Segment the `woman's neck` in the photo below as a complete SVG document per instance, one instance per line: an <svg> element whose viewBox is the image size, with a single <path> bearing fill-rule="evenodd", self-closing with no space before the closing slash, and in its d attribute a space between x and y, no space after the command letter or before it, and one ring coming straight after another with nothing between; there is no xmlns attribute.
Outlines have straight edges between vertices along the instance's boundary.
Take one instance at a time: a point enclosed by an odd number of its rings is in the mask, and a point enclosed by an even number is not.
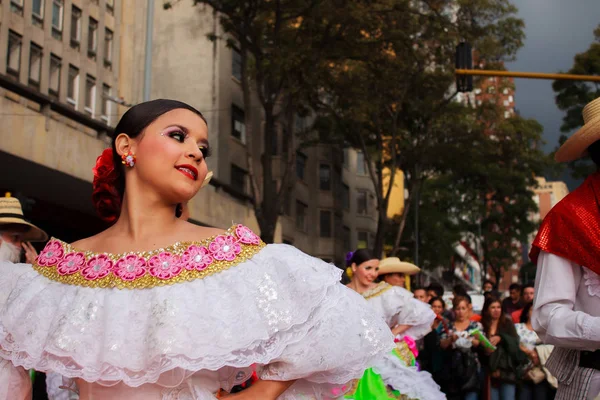
<svg viewBox="0 0 600 400"><path fill-rule="evenodd" d="M358 280L359 279L353 279L348 285L348 287L352 289L358 293L361 294L365 292L370 289L373 285L374 284L365 285L361 284Z"/></svg>
<svg viewBox="0 0 600 400"><path fill-rule="evenodd" d="M121 215L113 227L113 229L128 237L134 242L142 242L157 236L167 236L176 231L176 226L180 222L175 213L175 207L152 195L143 195L144 191L131 189L133 190L127 190L123 198L121 210Z"/></svg>

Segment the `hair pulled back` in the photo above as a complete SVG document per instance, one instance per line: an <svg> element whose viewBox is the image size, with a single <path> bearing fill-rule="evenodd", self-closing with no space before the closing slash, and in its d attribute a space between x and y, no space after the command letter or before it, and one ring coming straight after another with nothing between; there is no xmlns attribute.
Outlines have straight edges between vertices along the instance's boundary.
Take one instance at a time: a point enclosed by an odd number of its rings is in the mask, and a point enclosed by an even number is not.
<svg viewBox="0 0 600 400"><path fill-rule="evenodd" d="M96 165L93 170L94 174L92 200L99 215L105 222L115 223L120 214L122 200L125 190L125 176L121 158L116 150L116 137L122 133L126 134L131 138L135 138L141 135L147 127L165 113L178 109L185 109L194 113L207 122L203 115L193 107L180 101L165 99L158 99L135 105L125 112L115 128L110 149L106 149L98 158Z"/></svg>
<svg viewBox="0 0 600 400"><path fill-rule="evenodd" d="M371 250L365 249L359 249L355 251L348 253L346 259L346 266L348 267L352 265L354 262L357 266L365 262L377 258L372 255Z"/></svg>

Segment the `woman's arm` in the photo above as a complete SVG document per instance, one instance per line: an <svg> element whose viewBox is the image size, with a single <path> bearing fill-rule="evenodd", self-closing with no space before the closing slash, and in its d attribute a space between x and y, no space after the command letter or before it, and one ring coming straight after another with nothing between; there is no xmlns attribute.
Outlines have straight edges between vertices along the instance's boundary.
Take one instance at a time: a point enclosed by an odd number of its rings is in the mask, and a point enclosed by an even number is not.
<svg viewBox="0 0 600 400"><path fill-rule="evenodd" d="M238 393L225 396L224 398L234 400L253 400L257 399L266 400L274 400L286 391L295 381L283 381L259 380L252 384L249 388Z"/></svg>

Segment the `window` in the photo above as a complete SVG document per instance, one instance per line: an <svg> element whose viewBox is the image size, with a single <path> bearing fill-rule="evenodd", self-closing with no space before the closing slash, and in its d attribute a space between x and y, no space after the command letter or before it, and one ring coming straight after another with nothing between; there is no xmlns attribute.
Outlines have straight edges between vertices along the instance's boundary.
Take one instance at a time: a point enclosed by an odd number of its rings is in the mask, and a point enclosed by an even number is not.
<svg viewBox="0 0 600 400"><path fill-rule="evenodd" d="M51 54L50 63L49 86L49 93L52 97L59 98L60 83L60 79L62 63L61 59L53 54Z"/></svg>
<svg viewBox="0 0 600 400"><path fill-rule="evenodd" d="M306 218L307 214L308 206L300 201L296 201L296 228L301 231L306 232Z"/></svg>
<svg viewBox="0 0 600 400"><path fill-rule="evenodd" d="M232 48L232 76L238 80L241 81L242 77L242 61L241 54L236 48Z"/></svg>
<svg viewBox="0 0 600 400"><path fill-rule="evenodd" d="M331 219L332 215L331 211L320 210L320 237L324 238L328 238L332 236L332 232Z"/></svg>
<svg viewBox="0 0 600 400"><path fill-rule="evenodd" d="M321 164L319 167L320 190L324 190L328 191L331 190L331 169L329 165L325 164Z"/></svg>
<svg viewBox="0 0 600 400"><path fill-rule="evenodd" d="M366 175L366 167L364 154L361 152L357 152L357 174L362 175Z"/></svg>
<svg viewBox="0 0 600 400"><path fill-rule="evenodd" d="M81 35L81 18L82 12L77 6L72 6L71 13L71 27L70 40L70 44L72 48L79 49L80 45Z"/></svg>
<svg viewBox="0 0 600 400"><path fill-rule="evenodd" d="M114 0L106 0L106 8L108 13L112 15L114 14Z"/></svg>
<svg viewBox="0 0 600 400"><path fill-rule="evenodd" d="M39 27L43 27L44 5L44 0L33 0L32 3L32 24Z"/></svg>
<svg viewBox="0 0 600 400"><path fill-rule="evenodd" d="M495 92L495 87L493 86L489 86L487 89L487 93L492 94L496 93Z"/></svg>
<svg viewBox="0 0 600 400"><path fill-rule="evenodd" d="M342 202L344 209L348 210L350 207L350 190L348 185L344 184L342 184Z"/></svg>
<svg viewBox="0 0 600 400"><path fill-rule="evenodd" d="M362 231L358 231L357 234L357 240L358 238L357 247L358 249L365 248L369 248L369 236L368 232Z"/></svg>
<svg viewBox="0 0 600 400"><path fill-rule="evenodd" d="M32 42L30 46L29 74L29 84L37 88L39 88L41 72L42 56L42 48Z"/></svg>
<svg viewBox="0 0 600 400"><path fill-rule="evenodd" d="M246 193L246 171L233 164L231 166L231 186L236 190L241 193Z"/></svg>
<svg viewBox="0 0 600 400"><path fill-rule="evenodd" d="M504 100L503 104L506 108L507 107L510 105L510 102L507 100Z"/></svg>
<svg viewBox="0 0 600 400"><path fill-rule="evenodd" d="M343 226L343 246L344 250L347 250L352 248L351 241L351 231L349 227L345 226Z"/></svg>
<svg viewBox="0 0 600 400"><path fill-rule="evenodd" d="M361 215L363 215L367 213L367 193L364 191L358 191L357 194L357 213Z"/></svg>
<svg viewBox="0 0 600 400"><path fill-rule="evenodd" d="M63 0L52 0L52 36L58 40L62 40L63 18Z"/></svg>
<svg viewBox="0 0 600 400"><path fill-rule="evenodd" d="M504 114L504 118L506 119L510 118L511 114L509 111L505 111Z"/></svg>
<svg viewBox="0 0 600 400"><path fill-rule="evenodd" d="M88 57L95 60L97 52L97 34L98 22L94 19L90 17L89 19L88 32Z"/></svg>
<svg viewBox="0 0 600 400"><path fill-rule="evenodd" d="M105 30L104 47L104 64L107 68L112 66L112 61L113 39L113 33L110 29L106 28Z"/></svg>
<svg viewBox="0 0 600 400"><path fill-rule="evenodd" d="M88 74L86 78L85 95L85 107L84 109L90 116L94 117L95 106L96 84L96 79Z"/></svg>
<svg viewBox="0 0 600 400"><path fill-rule="evenodd" d="M22 37L14 32L9 30L9 36L7 54L7 73L12 76L18 79L19 77L20 69L21 55Z"/></svg>
<svg viewBox="0 0 600 400"><path fill-rule="evenodd" d="M305 173L307 158L307 156L302 153L298 152L296 158L296 174L298 179L303 180L305 179Z"/></svg>
<svg viewBox="0 0 600 400"><path fill-rule="evenodd" d="M245 115L243 110L238 107L234 105L232 108L232 131L231 135L236 138L240 140L242 143L246 143L245 120Z"/></svg>
<svg viewBox="0 0 600 400"><path fill-rule="evenodd" d="M79 69L69 64L69 69L67 87L67 102L76 108L78 97L79 90Z"/></svg>
<svg viewBox="0 0 600 400"><path fill-rule="evenodd" d="M108 124L109 123L110 111L110 102L109 98L111 94L111 88L109 85L103 84L102 90L101 109L101 118L104 122Z"/></svg>
<svg viewBox="0 0 600 400"><path fill-rule="evenodd" d="M11 11L17 14L22 16L23 14L23 0L11 0L10 3L10 7Z"/></svg>

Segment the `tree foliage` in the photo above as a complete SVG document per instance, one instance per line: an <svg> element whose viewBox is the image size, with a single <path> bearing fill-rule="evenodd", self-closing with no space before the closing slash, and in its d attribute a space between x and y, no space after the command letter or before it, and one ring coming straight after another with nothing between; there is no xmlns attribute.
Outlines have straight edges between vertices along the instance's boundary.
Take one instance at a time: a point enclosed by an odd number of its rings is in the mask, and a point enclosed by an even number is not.
<svg viewBox="0 0 600 400"><path fill-rule="evenodd" d="M564 134L559 138L559 146L567 140L567 134L581 127L584 123L582 115L582 111L586 104L600 96L600 83L596 82L576 81L558 80L553 83L553 89L556 93L556 103L559 109L565 112L561 129ZM600 75L600 24L594 31L595 40L585 52L575 55L574 59L574 63L568 73L579 75ZM594 171L595 167L587 160L578 160L568 164L572 175L576 179L584 178Z"/></svg>

